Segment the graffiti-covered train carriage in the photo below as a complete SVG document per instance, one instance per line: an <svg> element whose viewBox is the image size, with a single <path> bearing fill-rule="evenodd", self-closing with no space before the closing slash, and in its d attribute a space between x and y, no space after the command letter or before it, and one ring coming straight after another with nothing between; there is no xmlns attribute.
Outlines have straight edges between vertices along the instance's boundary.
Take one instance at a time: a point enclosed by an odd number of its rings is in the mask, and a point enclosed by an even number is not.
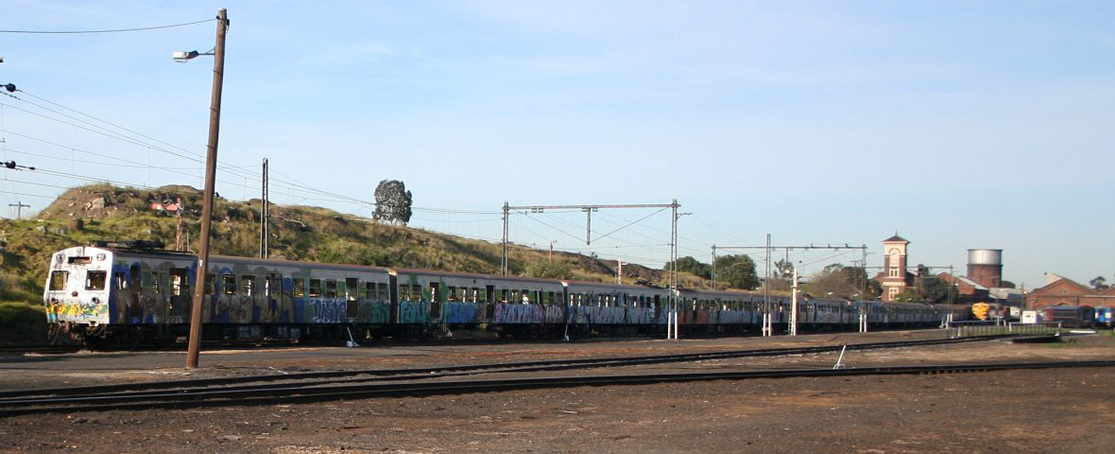
<svg viewBox="0 0 1115 454"><path fill-rule="evenodd" d="M211 255L202 305L203 336L223 339L376 337L387 336L416 338L459 330L478 330L514 335L549 336L581 336L595 333L652 335L665 332L671 301L669 289L645 286L498 276L482 274L303 262ZM172 339L187 334L197 271L196 256L174 252L105 247L79 246L53 253L43 298L50 324L78 338ZM678 319L683 333L734 333L757 332L768 307L776 328L784 331L790 320L791 298L743 292L680 290L677 299ZM803 329L845 329L857 326L862 313L876 329L937 325L951 311L962 317L962 311L940 306L806 298L799 302L798 321Z"/></svg>

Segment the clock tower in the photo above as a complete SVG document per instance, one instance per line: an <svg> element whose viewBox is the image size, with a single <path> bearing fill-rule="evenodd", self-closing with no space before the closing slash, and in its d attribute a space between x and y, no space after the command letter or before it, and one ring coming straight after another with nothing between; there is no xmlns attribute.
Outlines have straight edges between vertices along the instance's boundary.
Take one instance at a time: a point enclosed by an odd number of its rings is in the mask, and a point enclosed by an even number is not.
<svg viewBox="0 0 1115 454"><path fill-rule="evenodd" d="M883 241L884 251L884 270L879 280L882 288L882 293L881 297L883 301L894 301L895 298L909 287L911 279L907 270L907 249L909 241L899 236L896 231L895 235Z"/></svg>

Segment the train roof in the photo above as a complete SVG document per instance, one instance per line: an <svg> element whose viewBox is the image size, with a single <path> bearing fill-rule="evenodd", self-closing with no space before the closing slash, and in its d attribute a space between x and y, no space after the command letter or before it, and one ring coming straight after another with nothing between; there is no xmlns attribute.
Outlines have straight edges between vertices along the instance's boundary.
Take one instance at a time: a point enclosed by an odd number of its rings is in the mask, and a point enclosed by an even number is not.
<svg viewBox="0 0 1115 454"><path fill-rule="evenodd" d="M541 283L560 284L560 280L554 279L536 278L516 276L503 276L490 274L434 270L407 268L390 267L389 270L399 274L419 274L466 278L507 280L512 281Z"/></svg>
<svg viewBox="0 0 1115 454"><path fill-rule="evenodd" d="M299 267L310 266L366 272L370 271L389 272L388 268L373 266L288 260L284 259L260 258L211 254L210 261L222 261L240 263L276 264L292 267ZM117 247L92 246L76 246L81 248L111 252L118 257L127 256L132 256L158 258L177 258L191 260L196 260L196 254L186 252Z"/></svg>

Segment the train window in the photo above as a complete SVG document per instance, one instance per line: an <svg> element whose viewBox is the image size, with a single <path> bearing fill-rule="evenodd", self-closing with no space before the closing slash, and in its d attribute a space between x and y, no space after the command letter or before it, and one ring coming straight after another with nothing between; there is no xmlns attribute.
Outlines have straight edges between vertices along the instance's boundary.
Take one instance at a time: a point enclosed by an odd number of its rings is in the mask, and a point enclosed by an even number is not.
<svg viewBox="0 0 1115 454"><path fill-rule="evenodd" d="M450 286L451 287L447 287L447 292L446 290L447 297L447 301L452 302L456 302L457 300L457 293L458 289L459 288Z"/></svg>
<svg viewBox="0 0 1115 454"><path fill-rule="evenodd" d="M365 290L361 297L366 297L366 298L374 300L377 298L376 289L376 284L372 282L366 282L365 285Z"/></svg>
<svg viewBox="0 0 1115 454"><path fill-rule="evenodd" d="M245 296L252 297L255 295L255 276L246 275L241 277L241 294Z"/></svg>
<svg viewBox="0 0 1115 454"><path fill-rule="evenodd" d="M171 283L172 296L180 296L189 294L189 282L187 278L189 270L184 268L171 268L169 272Z"/></svg>
<svg viewBox="0 0 1115 454"><path fill-rule="evenodd" d="M398 291L399 299L402 300L409 301L410 299L409 289L409 285L405 284L398 284Z"/></svg>
<svg viewBox="0 0 1115 454"><path fill-rule="evenodd" d="M235 295L237 290L236 289L236 275L222 275L222 293L225 295Z"/></svg>
<svg viewBox="0 0 1115 454"><path fill-rule="evenodd" d="M472 288L471 291L471 297L470 302L477 303L481 302L481 296L480 289L478 288Z"/></svg>
<svg viewBox="0 0 1115 454"><path fill-rule="evenodd" d="M206 274L206 287L205 294L212 294L216 293L214 289L216 288L216 276L213 274Z"/></svg>
<svg viewBox="0 0 1115 454"><path fill-rule="evenodd" d="M50 277L50 282L49 289L52 291L63 291L66 289L66 285L69 275L69 271L52 271Z"/></svg>
<svg viewBox="0 0 1115 454"><path fill-rule="evenodd" d="M305 297L305 284L304 279L300 278L293 278L293 297Z"/></svg>
<svg viewBox="0 0 1115 454"><path fill-rule="evenodd" d="M387 284L383 283L377 283L377 293L379 301L389 301L389 290Z"/></svg>
<svg viewBox="0 0 1115 454"><path fill-rule="evenodd" d="M107 271L88 271L86 278L85 290L104 290L107 277Z"/></svg>
<svg viewBox="0 0 1115 454"><path fill-rule="evenodd" d="M142 287L141 272L139 265L132 265L129 269L130 286L135 289L139 291Z"/></svg>
<svg viewBox="0 0 1115 454"><path fill-rule="evenodd" d="M325 281L325 296L328 298L335 298L337 295L337 281L335 280L329 279Z"/></svg>
<svg viewBox="0 0 1115 454"><path fill-rule="evenodd" d="M439 283L429 283L430 289L430 301L437 302L441 301L443 296L444 296L440 290L440 286Z"/></svg>
<svg viewBox="0 0 1115 454"><path fill-rule="evenodd" d="M124 274L114 274L114 287L118 290L122 290L127 288L127 284L124 278Z"/></svg>
<svg viewBox="0 0 1115 454"><path fill-rule="evenodd" d="M309 297L321 297L322 293L322 287L320 279L309 279Z"/></svg>
<svg viewBox="0 0 1115 454"><path fill-rule="evenodd" d="M160 293L161 285L161 275L157 272L152 272L150 278L152 294L153 293L157 294Z"/></svg>
<svg viewBox="0 0 1115 454"><path fill-rule="evenodd" d="M348 301L356 301L358 297L359 285L359 280L356 278L346 278L345 283L345 290L346 296Z"/></svg>

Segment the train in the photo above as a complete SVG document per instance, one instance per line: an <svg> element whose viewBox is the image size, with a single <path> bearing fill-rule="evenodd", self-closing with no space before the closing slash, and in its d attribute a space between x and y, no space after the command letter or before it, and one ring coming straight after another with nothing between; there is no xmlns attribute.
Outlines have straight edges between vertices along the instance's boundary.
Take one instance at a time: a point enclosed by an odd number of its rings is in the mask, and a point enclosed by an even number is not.
<svg viewBox="0 0 1115 454"><path fill-rule="evenodd" d="M1048 323L1060 323L1065 327L1088 328L1096 326L1096 309L1090 306L1075 306L1062 305L1047 307L1041 310L1042 320Z"/></svg>
<svg viewBox="0 0 1115 454"><path fill-rule="evenodd" d="M754 333L760 330L764 313L769 313L776 333L788 330L792 305L790 297L749 292L680 289L675 293L660 287L399 268L320 263L214 255L210 257L202 303L203 339L306 339L349 340L390 337L419 339L464 330L492 333L503 336L548 336L570 338L595 335L662 335L675 307L681 335ZM198 267L196 255L144 247L96 244L69 248L52 253L43 296L47 321L54 330L88 342L111 339L158 343L187 336ZM944 320L963 320L971 316L969 307L803 297L798 306L798 328L808 330L846 330L859 328L861 315L872 330L938 326Z"/></svg>

